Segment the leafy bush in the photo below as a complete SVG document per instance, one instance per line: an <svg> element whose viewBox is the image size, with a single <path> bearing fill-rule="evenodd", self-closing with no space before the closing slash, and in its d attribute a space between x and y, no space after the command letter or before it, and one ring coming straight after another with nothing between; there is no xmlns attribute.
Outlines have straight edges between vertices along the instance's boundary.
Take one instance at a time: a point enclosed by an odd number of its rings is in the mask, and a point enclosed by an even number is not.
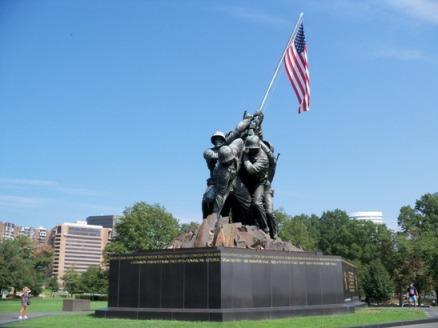
<svg viewBox="0 0 438 328"><path fill-rule="evenodd" d="M375 260L368 264L369 265L364 265L360 272L359 281L362 289L365 294L367 302L384 302L390 299L391 296L394 289L393 283L389 274L380 260Z"/></svg>

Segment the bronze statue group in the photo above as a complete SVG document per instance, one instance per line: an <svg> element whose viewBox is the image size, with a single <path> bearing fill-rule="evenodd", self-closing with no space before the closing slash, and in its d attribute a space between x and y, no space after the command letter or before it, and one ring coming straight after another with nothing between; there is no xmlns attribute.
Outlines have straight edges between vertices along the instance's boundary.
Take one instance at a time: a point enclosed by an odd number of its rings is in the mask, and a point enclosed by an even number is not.
<svg viewBox="0 0 438 328"><path fill-rule="evenodd" d="M275 172L277 161L272 144L263 139L262 125L263 119L263 112L257 112L253 115L244 114L244 118L234 129L226 134L220 131L215 132L211 138L212 148L205 150L204 156L211 175L207 180L207 187L202 200L203 219L212 214L216 214L218 219L222 217L229 217L232 222L240 222L244 225L254 225L270 235L272 239L277 239L277 224L273 209L273 195L272 182Z"/></svg>

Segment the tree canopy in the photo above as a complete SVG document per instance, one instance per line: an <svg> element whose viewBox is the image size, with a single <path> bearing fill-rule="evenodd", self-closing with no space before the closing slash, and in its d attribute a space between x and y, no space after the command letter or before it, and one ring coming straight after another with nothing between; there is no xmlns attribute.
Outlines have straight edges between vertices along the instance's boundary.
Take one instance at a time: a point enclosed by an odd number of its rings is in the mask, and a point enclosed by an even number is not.
<svg viewBox="0 0 438 328"><path fill-rule="evenodd" d="M433 195L429 193L424 195L415 202L414 209L410 206L403 206L400 211L398 222L402 230L398 239L398 254L403 252L403 256L397 256L396 264L399 269L394 270L398 275L398 280L405 282L408 280L415 282L418 289L426 291L432 289L436 291L438 303L438 201L438 194Z"/></svg>
<svg viewBox="0 0 438 328"><path fill-rule="evenodd" d="M33 241L26 237L19 237L13 240L4 240L0 242L0 289L13 287L16 290L20 290L26 286L31 289L33 295L38 295L42 290L42 286L49 277L52 260L52 252L50 248L44 247L40 247Z"/></svg>
<svg viewBox="0 0 438 328"><path fill-rule="evenodd" d="M117 235L107 247L106 250L107 253L118 253L118 254L165 248L178 233L180 228L177 220L161 206L157 204L151 205L144 202L136 202L133 206L126 209L123 216L116 225Z"/></svg>
<svg viewBox="0 0 438 328"><path fill-rule="evenodd" d="M106 294L108 287L108 270L105 270L98 266L90 266L85 272L79 273L72 268L68 269L65 273L63 277L64 286L65 290L72 294L88 293L93 294Z"/></svg>
<svg viewBox="0 0 438 328"><path fill-rule="evenodd" d="M401 207L398 221L401 231L397 232L391 231L384 225L379 225L366 221L350 220L346 212L339 209L324 212L321 216L302 214L293 216L280 209L276 211L280 237L307 251L321 252L328 255L337 255L353 262L358 267L359 285L361 293L367 300L384 301L389 298L392 292L399 292L400 298L410 283L414 282L420 293L433 290L438 291L438 195L425 194L418 199L413 207L405 206ZM159 204L150 205L144 202L138 202L125 209L123 216L116 227L117 235L106 248L106 253L126 253L165 248L179 233L190 231L198 228L198 223L192 222L179 225L178 221ZM37 246L33 241L24 237L0 242L0 289L11 287L20 289L26 286L30 287L34 294L38 294L44 284L53 290L57 289L56 279L50 279L52 252L50 248ZM105 293L107 288L107 272L98 267L91 267L81 275L69 269L64 276L64 286L71 293Z"/></svg>

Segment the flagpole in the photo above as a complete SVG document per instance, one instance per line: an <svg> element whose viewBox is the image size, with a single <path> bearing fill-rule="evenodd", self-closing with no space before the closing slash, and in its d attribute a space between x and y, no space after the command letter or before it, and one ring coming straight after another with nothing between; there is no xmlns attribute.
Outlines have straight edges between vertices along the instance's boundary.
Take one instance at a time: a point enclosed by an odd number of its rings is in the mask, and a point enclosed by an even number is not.
<svg viewBox="0 0 438 328"><path fill-rule="evenodd" d="M287 50L288 50L289 44L294 40L297 33L298 29L301 24L303 20L304 13L301 12L299 16L298 20L290 37L283 52L269 85L267 89L265 94L258 111L262 112L267 99L278 74L279 69L282 63Z"/></svg>

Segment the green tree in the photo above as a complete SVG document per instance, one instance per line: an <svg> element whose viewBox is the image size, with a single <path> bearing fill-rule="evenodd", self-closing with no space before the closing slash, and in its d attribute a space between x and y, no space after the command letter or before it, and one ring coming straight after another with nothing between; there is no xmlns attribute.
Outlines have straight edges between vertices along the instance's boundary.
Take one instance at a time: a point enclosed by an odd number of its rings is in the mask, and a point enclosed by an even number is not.
<svg viewBox="0 0 438 328"><path fill-rule="evenodd" d="M68 293L73 294L71 295L76 294L84 292L84 288L83 288L81 279L80 274L75 271L74 269L70 268L65 273L62 279L64 283L64 288Z"/></svg>
<svg viewBox="0 0 438 328"><path fill-rule="evenodd" d="M438 195L433 195L429 193L424 195L418 200L416 202L415 207L405 206L400 209L400 214L398 218L398 223L404 232L414 235L430 232L434 232L438 236Z"/></svg>
<svg viewBox="0 0 438 328"><path fill-rule="evenodd" d="M278 226L278 230L279 234L283 228L284 222L285 222L290 219L291 216L287 214L283 208L280 208L275 210L275 215L277 222Z"/></svg>
<svg viewBox="0 0 438 328"><path fill-rule="evenodd" d="M415 273L415 282L420 292L420 297L422 291L426 291L434 289L437 295L437 303L438 301L438 214L438 195L425 194L415 202L415 207L405 206L400 209L400 214L398 218L398 222L403 232L402 236L406 239L411 246L412 252L410 269Z"/></svg>
<svg viewBox="0 0 438 328"><path fill-rule="evenodd" d="M419 302L421 303L422 294L425 292L433 289L433 277L431 276L429 264L424 259L419 251L417 246L414 241L408 239L401 233L397 238L397 251L394 256L394 268L392 272L392 276L399 298L399 304L402 305L403 300L403 296L406 292L406 290L410 283L414 283L418 290L419 294Z"/></svg>
<svg viewBox="0 0 438 328"><path fill-rule="evenodd" d="M188 232L197 230L199 227L199 223L193 222L189 222L191 223L182 223L180 226L180 233L188 233Z"/></svg>
<svg viewBox="0 0 438 328"><path fill-rule="evenodd" d="M46 281L47 280L51 277L52 270L53 250L50 246L46 245L42 245L37 247L36 247L33 253L34 261L34 266L36 270L42 274Z"/></svg>
<svg viewBox="0 0 438 328"><path fill-rule="evenodd" d="M314 215L310 217L304 214L293 216L293 217L286 215L282 216L282 220L281 229L279 230L279 234L280 238L284 240L289 241L294 245L303 249L307 251L314 251L318 250L318 242L319 232L317 228L318 217Z"/></svg>
<svg viewBox="0 0 438 328"><path fill-rule="evenodd" d="M386 269L380 260L375 260L361 268L359 276L359 281L361 288L364 292L366 297L366 302L378 302L387 301L391 296L393 289L393 284L390 276Z"/></svg>
<svg viewBox="0 0 438 328"><path fill-rule="evenodd" d="M394 241L394 234L384 225L375 224L369 221L350 220L347 225L348 235L350 239L346 240L346 244L344 248L347 251L342 255L351 260L360 262L364 264L369 263L377 258L385 265L385 268L390 269L390 264L389 260L393 253L394 249L393 245Z"/></svg>
<svg viewBox="0 0 438 328"><path fill-rule="evenodd" d="M16 290L20 290L25 286L29 287L32 291L32 295L37 295L42 291L42 287L45 275L51 262L51 252L47 253L47 257L39 256L40 249L35 242L26 237L19 237L13 240L5 240L0 243L0 288L8 288L12 287Z"/></svg>
<svg viewBox="0 0 438 328"><path fill-rule="evenodd" d="M161 206L157 204L151 205L144 202L136 202L133 206L128 208L124 211L124 215L116 226L117 234L111 243L109 243L106 249L106 253L123 253L136 252L148 250L165 248L177 235L179 231L179 225L177 220Z"/></svg>
<svg viewBox="0 0 438 328"><path fill-rule="evenodd" d="M22 274L21 286L15 286L20 289L25 286L29 287L32 291L32 294L35 296L41 293L45 278L50 269L52 261L52 253L50 249L45 250L34 241L26 237L17 237L14 242L18 243L19 255L22 259L23 263L21 270L23 271Z"/></svg>
<svg viewBox="0 0 438 328"><path fill-rule="evenodd" d="M97 266L90 266L86 271L82 273L80 277L81 285L85 293L98 294L106 294L108 287L108 271L104 270Z"/></svg>
<svg viewBox="0 0 438 328"><path fill-rule="evenodd" d="M401 233L397 233L395 240L395 251L391 259L393 263L391 264L392 270L392 278L394 282L396 291L399 296L399 305L402 306L403 302L403 296L408 285L414 281L415 281L415 272L412 267L413 260L412 259L414 254L412 242L406 238L405 234Z"/></svg>
<svg viewBox="0 0 438 328"><path fill-rule="evenodd" d="M320 231L319 248L323 253L331 255L337 255L346 257L349 253L349 250L352 240L355 240L349 230L349 225L350 221L346 212L339 209L332 211L326 211L321 215L319 229ZM348 257L347 257L349 259L354 260Z"/></svg>
<svg viewBox="0 0 438 328"><path fill-rule="evenodd" d="M21 278L19 269L23 265L24 261L20 258L18 244L13 240L5 240L0 243L0 289L6 289L22 284L16 281Z"/></svg>
<svg viewBox="0 0 438 328"><path fill-rule="evenodd" d="M376 259L380 259L388 270L391 264L390 260L394 250L394 233L384 225L375 224L369 221L350 220L346 212L339 210L334 211L328 211L323 213L319 227L320 231L319 247L323 253L331 255L338 255L357 263L367 264Z"/></svg>
<svg viewBox="0 0 438 328"><path fill-rule="evenodd" d="M53 292L51 293L53 293L59 290L59 285L56 277L53 276L49 278L47 284L47 288Z"/></svg>

